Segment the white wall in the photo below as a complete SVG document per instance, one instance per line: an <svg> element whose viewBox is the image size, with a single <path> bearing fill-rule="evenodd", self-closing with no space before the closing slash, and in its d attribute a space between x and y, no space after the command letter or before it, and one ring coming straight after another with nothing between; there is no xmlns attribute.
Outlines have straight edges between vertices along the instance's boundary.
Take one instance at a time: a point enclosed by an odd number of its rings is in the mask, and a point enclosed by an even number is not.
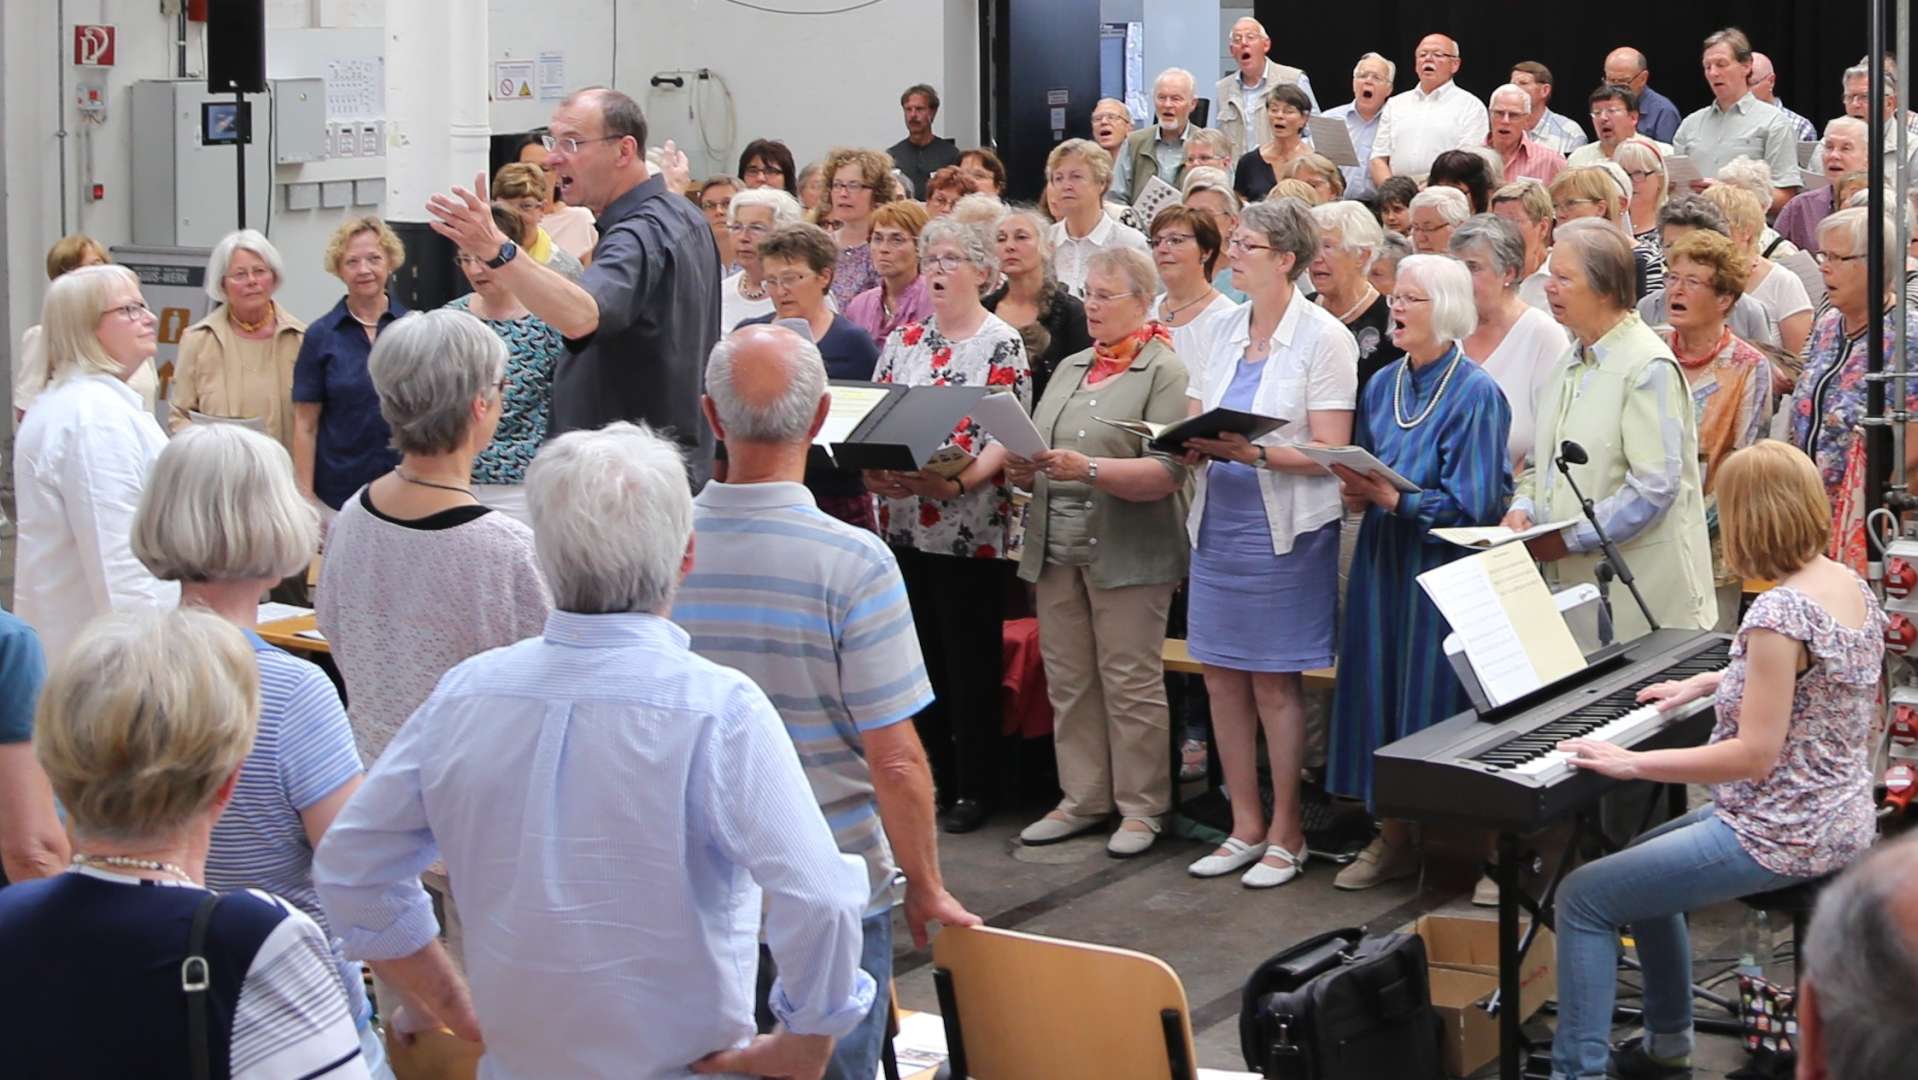
<svg viewBox="0 0 1918 1080"><path fill-rule="evenodd" d="M740 147L757 136L783 138L803 165L839 144L888 146L904 136L897 96L907 86L924 80L939 88L945 103L935 129L968 146L978 142L977 0L890 0L844 15L764 14L717 0L488 0L489 63L560 52L569 87L611 83L646 103L659 143L673 137L693 158L696 173L731 172ZM105 22L118 27L118 65L97 73L108 87L110 119L93 133L94 178L106 185L106 198L92 205L79 200L78 137L68 138L68 232L86 231L112 247L131 238L130 192L141 167L131 159L126 88L135 80L175 77L174 21L160 16L157 0L66 0L67 26L56 27L56 0L4 0L0 7L6 56L5 132L8 232L6 300L16 330L38 321L45 250L62 234L58 174L60 112L70 132L81 131L74 109L55 95L56 77L65 69L69 93L79 70L70 66L71 24ZM383 177L381 159L348 159L278 167L270 236L287 258L288 274L281 298L287 308L307 320L324 312L339 296L339 285L319 267L326 237L346 214L384 211L382 206L296 211L286 210L284 184ZM420 3L432 0L267 0L269 78L319 75L330 57L383 51L386 3ZM732 94L733 122L729 127L717 79L700 94L648 86L655 71L704 68L718 74ZM533 101L495 101L489 109L494 132L524 131L545 123L554 104ZM766 0L793 13L844 7L844 0ZM200 26L189 25L189 77L203 77ZM701 111L714 152L707 155L698 124Z"/></svg>
<svg viewBox="0 0 1918 1080"><path fill-rule="evenodd" d="M1150 83L1165 69L1176 67L1190 71L1194 76L1197 96L1210 98L1219 74L1221 39L1218 32L1219 0L1144 0L1144 77L1147 81L1146 94L1152 93Z"/></svg>
<svg viewBox="0 0 1918 1080"><path fill-rule="evenodd" d="M671 137L688 153L696 173L734 170L739 148L758 136L784 139L802 167L838 145L890 146L905 136L898 99L905 87L924 81L939 90L944 104L934 130L967 146L978 143L977 0L882 0L873 6L842 15L761 14L718 0L672 0L623 5L619 20L619 85L644 105L658 144ZM693 79L685 90L648 85L653 73L702 68L715 72L731 92L735 120L727 140L723 97L716 86L701 92ZM795 12L829 10L845 6L842 0L779 0L771 5ZM703 110L707 140L702 140L698 118Z"/></svg>

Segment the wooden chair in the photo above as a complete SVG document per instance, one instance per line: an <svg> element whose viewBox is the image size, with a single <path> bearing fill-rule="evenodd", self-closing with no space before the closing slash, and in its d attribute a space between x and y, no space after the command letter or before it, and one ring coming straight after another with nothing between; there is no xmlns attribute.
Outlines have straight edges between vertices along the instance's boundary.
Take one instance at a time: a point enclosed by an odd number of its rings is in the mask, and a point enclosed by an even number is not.
<svg viewBox="0 0 1918 1080"><path fill-rule="evenodd" d="M1138 952L988 928L948 929L934 938L934 978L947 1035L952 1076L988 1080L1026 1080L1030 1078L1098 1077L1107 1080L1194 1080L1196 1058L1186 996L1177 974L1162 960Z"/></svg>

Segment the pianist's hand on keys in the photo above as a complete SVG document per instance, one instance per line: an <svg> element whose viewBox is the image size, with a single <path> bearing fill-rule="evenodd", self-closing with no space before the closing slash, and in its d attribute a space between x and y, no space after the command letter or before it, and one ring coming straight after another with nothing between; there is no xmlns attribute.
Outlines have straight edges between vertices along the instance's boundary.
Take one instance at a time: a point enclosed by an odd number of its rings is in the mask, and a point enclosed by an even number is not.
<svg viewBox="0 0 1918 1080"><path fill-rule="evenodd" d="M1660 682L1644 688L1636 697L1642 706L1582 738L1566 740L1558 744L1557 754L1546 755L1547 759L1557 758L1560 763L1620 780L1636 779L1638 753L1611 741L1616 733L1631 730L1656 718L1658 713L1669 711L1714 693L1723 674L1722 670L1698 674L1684 680Z"/></svg>

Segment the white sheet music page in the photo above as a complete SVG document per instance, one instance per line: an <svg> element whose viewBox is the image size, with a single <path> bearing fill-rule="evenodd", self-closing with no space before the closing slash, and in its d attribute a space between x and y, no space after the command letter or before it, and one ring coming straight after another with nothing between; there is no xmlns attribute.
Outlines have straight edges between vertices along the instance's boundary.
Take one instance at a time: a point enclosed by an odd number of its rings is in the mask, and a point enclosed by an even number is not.
<svg viewBox="0 0 1918 1080"><path fill-rule="evenodd" d="M1583 668L1585 659L1525 548L1513 543L1462 559L1418 576L1418 581L1464 644L1466 655L1488 699L1495 705L1503 705Z"/></svg>

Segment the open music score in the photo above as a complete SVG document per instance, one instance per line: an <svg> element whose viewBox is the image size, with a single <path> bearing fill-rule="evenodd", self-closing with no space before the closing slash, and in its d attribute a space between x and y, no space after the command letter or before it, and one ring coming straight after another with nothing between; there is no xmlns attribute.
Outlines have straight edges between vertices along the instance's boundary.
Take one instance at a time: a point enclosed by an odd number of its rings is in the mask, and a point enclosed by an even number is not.
<svg viewBox="0 0 1918 1080"><path fill-rule="evenodd" d="M1509 543L1459 560L1420 575L1417 580L1458 635L1488 701L1498 707L1585 668L1585 659L1525 547Z"/></svg>

